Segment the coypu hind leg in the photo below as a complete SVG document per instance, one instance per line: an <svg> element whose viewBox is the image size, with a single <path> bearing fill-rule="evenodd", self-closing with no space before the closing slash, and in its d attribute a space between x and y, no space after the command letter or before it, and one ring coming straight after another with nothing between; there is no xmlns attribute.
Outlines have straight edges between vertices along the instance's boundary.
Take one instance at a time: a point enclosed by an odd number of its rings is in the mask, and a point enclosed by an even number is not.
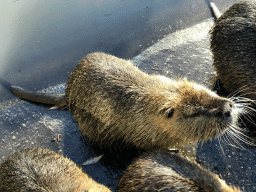
<svg viewBox="0 0 256 192"><path fill-rule="evenodd" d="M232 186L229 186L215 174L204 168L198 164L187 159L179 155L166 150L159 150L148 153L146 153L138 158L124 171L116 189L116 192L142 192L140 191L149 192L158 191L165 192L174 191L185 192L189 191L194 192L239 192L240 190Z"/></svg>
<svg viewBox="0 0 256 192"><path fill-rule="evenodd" d="M69 192L83 192L81 191L96 192L100 191L105 192L110 192L110 189L98 183L93 180L85 173L75 163L59 154L54 152L47 149L35 148L30 149L25 149L21 151L17 152L12 155L1 165L0 170L0 192L13 192L34 191Z"/></svg>

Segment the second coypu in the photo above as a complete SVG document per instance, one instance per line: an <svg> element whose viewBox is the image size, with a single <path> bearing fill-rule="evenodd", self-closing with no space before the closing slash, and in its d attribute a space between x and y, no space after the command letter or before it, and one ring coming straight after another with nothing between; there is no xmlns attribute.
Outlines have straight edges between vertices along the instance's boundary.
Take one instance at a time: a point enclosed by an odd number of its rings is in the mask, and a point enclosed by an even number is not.
<svg viewBox="0 0 256 192"><path fill-rule="evenodd" d="M45 191L52 192L96 192L100 191L105 192L112 192L106 187L96 182L92 179L78 167L75 163L59 154L54 152L47 149L35 148L30 149L25 149L21 151L15 153L8 158L0 167L0 191L5 192L11 192L34 191L41 192Z"/></svg>
<svg viewBox="0 0 256 192"><path fill-rule="evenodd" d="M132 164L127 167L117 185L116 192L142 192L140 191L149 192L157 191L166 192L173 191L185 192L189 191L194 192L239 192L240 190L235 187L227 185L224 180L220 179L217 175L204 168L198 164L187 159L179 155L166 150L158 150L150 153L146 153L140 157L135 160Z"/></svg>
<svg viewBox="0 0 256 192"><path fill-rule="evenodd" d="M183 79L170 79L164 76L158 75L149 75L141 71L130 62L105 53L93 53L88 55L79 62L71 74L67 82L65 94L61 95L42 94L24 90L24 89L14 86L11 87L12 92L21 98L38 102L50 101L50 103L60 106L66 106L70 111L78 123L80 132L87 137L91 143L96 143L108 147L119 141L124 147L135 146L140 149L147 150L151 150L159 148L173 148L191 142L204 141L213 137L218 137L225 133L228 135L233 131L234 136L238 136L239 129L237 125L237 120L239 116L243 111L242 104L238 105L230 99L219 96L205 87L190 81Z"/></svg>
<svg viewBox="0 0 256 192"><path fill-rule="evenodd" d="M256 90L256 56L255 52L256 48L256 2L239 2L232 6L218 18L210 32L211 36L210 42L211 46L210 47L213 54L213 64L217 73L217 78L221 80L225 89L229 92L239 93L239 95L252 100L256 100L255 88Z"/></svg>

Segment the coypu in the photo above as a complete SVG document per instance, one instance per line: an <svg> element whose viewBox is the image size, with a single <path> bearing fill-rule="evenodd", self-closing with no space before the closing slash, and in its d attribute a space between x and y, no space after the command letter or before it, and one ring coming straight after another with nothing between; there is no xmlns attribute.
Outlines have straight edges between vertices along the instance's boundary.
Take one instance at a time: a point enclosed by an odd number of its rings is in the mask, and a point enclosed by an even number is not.
<svg viewBox="0 0 256 192"><path fill-rule="evenodd" d="M242 101L246 110L251 110L246 117L242 119L250 137L255 139L256 134L255 123L255 113L256 105L255 101L256 97L255 91L256 85L255 86L256 78L256 57L254 51L256 47L256 6L256 2L239 2L232 6L217 19L210 31L210 47L213 54L213 63L216 73L215 82L213 85L213 89L215 89L219 95L223 96L234 95L238 100Z"/></svg>
<svg viewBox="0 0 256 192"><path fill-rule="evenodd" d="M100 191L105 192L110 192L110 189L98 183L92 179L84 172L75 163L59 154L47 149L37 148L28 149L28 148L12 154L1 166L0 169L0 191L10 192L27 191L40 191L65 192L63 191L72 192L70 191L79 192L85 191L92 192L96 192Z"/></svg>
<svg viewBox="0 0 256 192"><path fill-rule="evenodd" d="M244 113L242 104L237 105L232 99L222 97L202 86L184 79L170 79L164 76L158 75L149 75L141 71L130 62L105 53L93 53L88 55L79 62L69 77L67 82L65 94L56 95L36 93L14 86L11 87L12 92L21 98L38 102L55 101L51 103L60 106L66 106L75 118L78 124L80 132L88 138L91 143L97 143L101 146L109 147L114 144L125 148L133 146L143 150L151 150L159 148L171 148L178 147L187 143L192 142L204 141L213 137L218 137L225 133L229 136L231 131L239 140L239 128L237 125L237 120L240 114ZM117 140L121 143L116 144Z"/></svg>
<svg viewBox="0 0 256 192"><path fill-rule="evenodd" d="M213 65L217 74L217 79L219 79L228 93L238 94L246 98L247 101L251 101L256 99L255 89L256 75L256 56L255 52L256 44L256 2L239 2L232 6L217 19L210 31L210 47L213 54Z"/></svg>
<svg viewBox="0 0 256 192"><path fill-rule="evenodd" d="M193 162L182 156L171 152L166 150L159 150L143 154L142 156L137 158L132 164L127 167L120 179L115 192L130 192L128 191L137 192L143 191L146 192L159 191L163 192L176 191L185 192L189 191L212 192L239 192L240 190L232 186L228 186L225 181L221 179L215 174L204 168L195 162Z"/></svg>

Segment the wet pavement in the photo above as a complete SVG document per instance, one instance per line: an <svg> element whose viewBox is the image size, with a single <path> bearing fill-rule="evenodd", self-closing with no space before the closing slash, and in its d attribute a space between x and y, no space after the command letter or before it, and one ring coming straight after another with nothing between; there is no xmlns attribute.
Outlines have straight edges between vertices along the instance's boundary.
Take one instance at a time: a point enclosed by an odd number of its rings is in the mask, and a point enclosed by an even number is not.
<svg viewBox="0 0 256 192"><path fill-rule="evenodd" d="M214 23L206 1L193 0L189 1L113 1L113 4L100 1L88 5L89 1L63 1L60 7L55 7L60 4L57 0L48 5L42 1L37 1L32 5L24 7L26 2L19 0L5 5L12 6L18 10L12 20L0 20L4 25L15 24L16 28L9 29L13 34L13 40L0 38L0 41L5 43L6 49L0 48L1 59L0 70L0 103L0 164L11 154L26 147L44 147L55 151L59 151L79 165L94 157L99 156L92 149L86 140L81 137L75 120L68 111L59 109L49 110L49 106L32 103L18 99L8 89L9 83L33 90L40 90L46 92L64 92L66 81L70 73L79 60L87 54L96 51L102 51L110 53L119 57L129 59L142 70L148 73L164 74L169 77L184 77L207 86L209 82L209 77L213 74L212 57L209 47L209 38L208 31ZM238 186L245 191L256 191L256 179L254 175L256 171L256 148L244 145L244 150L229 146L223 142L219 143L216 139L198 146L197 152L198 160L203 165L219 175L230 184ZM93 164L83 166L84 171L98 182L110 187L113 192L126 162L113 158L106 153L101 160ZM216 1L215 2L222 12L236 1ZM48 15L39 14L33 21L28 15L40 11L45 13L47 6L52 6ZM60 10L71 15L68 19L61 14ZM20 5L24 10L31 9L25 14L19 9ZM56 140L59 134L60 141ZM49 18L51 22L46 22Z"/></svg>

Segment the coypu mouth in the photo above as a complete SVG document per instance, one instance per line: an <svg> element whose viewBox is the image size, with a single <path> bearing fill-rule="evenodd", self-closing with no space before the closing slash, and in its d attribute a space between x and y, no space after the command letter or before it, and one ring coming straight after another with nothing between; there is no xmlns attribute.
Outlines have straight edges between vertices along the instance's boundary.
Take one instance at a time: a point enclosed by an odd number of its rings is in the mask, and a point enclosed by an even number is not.
<svg viewBox="0 0 256 192"><path fill-rule="evenodd" d="M248 114L252 114L255 110L250 107L250 103L246 102L249 100L239 97L237 97L234 95L227 99L215 99L207 101L207 103L211 103L211 105L207 105L206 102L202 105L196 107L192 105L185 106L182 111L183 111L183 115L189 126L189 131L193 138L197 138L196 142L201 141L203 142L214 137L218 140L222 148L221 142L224 142L232 146L239 148L243 148L242 143L250 145L255 146L252 139L246 134L246 130L242 128L239 123L243 119L240 117L251 118Z"/></svg>
<svg viewBox="0 0 256 192"><path fill-rule="evenodd" d="M226 143L234 147L240 148L244 149L243 145L244 143L248 145L255 146L255 141L254 139L250 137L251 132L253 131L249 129L255 126L254 120L255 118L256 109L255 111L256 105L256 101L242 96L248 96L245 94L243 94L243 92L248 90L249 88L245 85L234 92L231 92L226 89L220 79L216 79L213 83L212 88L212 90L220 96L225 97L229 99L234 102L233 108L236 108L237 112L237 122L232 123L232 122L225 126L223 131L220 131L223 129L218 128L218 133L219 137L217 137L219 141L220 145L223 141Z"/></svg>
<svg viewBox="0 0 256 192"><path fill-rule="evenodd" d="M255 109L251 107L251 104L252 100L242 97L236 95L239 93L235 92L237 93L233 93L228 96L229 99L235 103L232 105L228 104L231 110L231 114L229 110L228 110L223 114L228 118L226 119L231 119L232 113L236 113L237 118L237 122L235 121L228 122L224 129L217 127L217 129L219 137L217 137L218 140L222 150L222 147L221 142L224 142L223 141L229 145L239 148L244 149L243 145L242 144L244 143L248 145L255 146L256 146L253 139L248 136L247 135L248 132L246 128L246 124L244 123L243 118L247 119L249 121L254 124L254 123L250 115L254 115L256 111ZM245 128L242 127L245 126Z"/></svg>

